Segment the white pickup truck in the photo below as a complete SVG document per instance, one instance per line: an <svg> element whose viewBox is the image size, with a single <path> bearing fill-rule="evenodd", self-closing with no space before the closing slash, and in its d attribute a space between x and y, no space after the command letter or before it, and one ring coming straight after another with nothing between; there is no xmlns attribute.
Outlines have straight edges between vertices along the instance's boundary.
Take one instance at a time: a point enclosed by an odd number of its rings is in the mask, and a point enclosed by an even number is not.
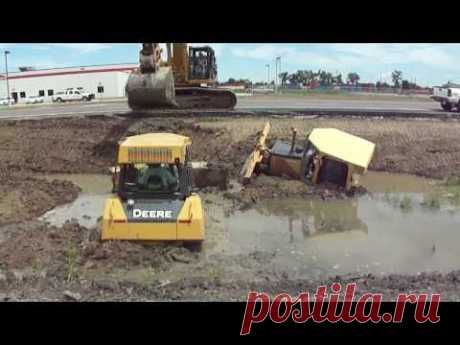
<svg viewBox="0 0 460 345"><path fill-rule="evenodd" d="M79 88L69 88L64 91L60 92L58 92L52 97L53 102L59 102L57 103L72 101L90 101L95 98L95 95L85 91L83 89Z"/></svg>
<svg viewBox="0 0 460 345"><path fill-rule="evenodd" d="M460 88L442 87L433 87L433 94L430 98L440 103L442 108L447 111L451 111L455 107L459 113L460 111Z"/></svg>

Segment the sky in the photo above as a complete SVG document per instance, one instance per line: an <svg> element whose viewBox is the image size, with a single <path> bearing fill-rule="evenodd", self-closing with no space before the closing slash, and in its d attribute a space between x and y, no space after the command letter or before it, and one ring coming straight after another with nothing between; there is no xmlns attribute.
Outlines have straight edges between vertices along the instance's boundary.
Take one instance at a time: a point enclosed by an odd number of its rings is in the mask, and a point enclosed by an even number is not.
<svg viewBox="0 0 460 345"><path fill-rule="evenodd" d="M460 82L460 44L306 44L238 44L216 43L210 45L215 49L218 67L218 80L225 81L232 77L238 79L242 78L254 81L266 81L268 77L268 69L265 65L270 64L270 79L274 79L275 57L281 56L281 70L292 73L300 69L324 70L334 73L341 73L345 76L351 71L359 74L362 82L385 81L391 83L391 72L397 69L403 71L403 78L423 86L430 86L442 84L448 81ZM0 43L0 51L7 49L12 53L8 57L8 71L17 71L19 66L32 66L38 69L61 67L96 65L119 63L137 63L140 44L136 43L122 44L70 44L64 43L4 44ZM5 69L3 55L0 61L0 70L2 74ZM196 46L204 44L192 43Z"/></svg>

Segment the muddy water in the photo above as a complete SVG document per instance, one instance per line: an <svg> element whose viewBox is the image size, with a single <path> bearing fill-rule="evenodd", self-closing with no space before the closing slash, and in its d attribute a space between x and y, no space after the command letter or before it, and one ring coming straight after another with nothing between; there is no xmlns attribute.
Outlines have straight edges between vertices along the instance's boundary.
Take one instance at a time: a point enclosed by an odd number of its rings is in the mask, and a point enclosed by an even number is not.
<svg viewBox="0 0 460 345"><path fill-rule="evenodd" d="M436 191L437 189L438 182L434 180L407 174L397 174L371 171L360 177L360 183L372 192L382 192L386 193L391 192L402 193L406 192L419 193L430 193Z"/></svg>
<svg viewBox="0 0 460 345"><path fill-rule="evenodd" d="M57 207L44 214L40 219L48 222L52 225L59 226L63 225L66 221L75 220L80 224L86 227L92 227L97 226L98 220L102 215L105 201L110 194L112 186L111 175L87 174L52 174L44 177L51 180L56 179L66 180L72 182L81 188L81 192L75 201L69 204Z"/></svg>
<svg viewBox="0 0 460 345"><path fill-rule="evenodd" d="M207 232L204 250L206 255L220 254L232 256L245 256L255 252L269 253L273 258L266 264L293 277L314 278L355 272L380 274L397 273L415 273L423 271L448 271L460 268L460 209L442 200L442 189L433 181L408 175L370 172L360 180L371 192L367 195L353 199L328 201L286 198L259 203L250 210L234 212L231 216L226 216L224 199L219 195L212 195L211 212L207 213ZM102 215L105 200L110 193L111 181L109 175L53 175L48 178L59 178L72 181L83 189L75 202L56 208L41 218L55 225L60 225L73 218L86 227L96 226L98 218Z"/></svg>
<svg viewBox="0 0 460 345"><path fill-rule="evenodd" d="M256 251L276 252L276 264L280 270L284 270L294 277L319 277L356 272L380 274L397 273L417 273L423 271L448 271L460 268L460 210L444 203L442 199L432 199L439 196L440 188L432 181L405 175L397 175L371 172L360 181L372 192L368 195L355 199L328 201L297 199L285 199L261 203L254 209L237 213L226 222L229 235L226 250L230 252L248 253ZM438 200L430 204L429 200Z"/></svg>

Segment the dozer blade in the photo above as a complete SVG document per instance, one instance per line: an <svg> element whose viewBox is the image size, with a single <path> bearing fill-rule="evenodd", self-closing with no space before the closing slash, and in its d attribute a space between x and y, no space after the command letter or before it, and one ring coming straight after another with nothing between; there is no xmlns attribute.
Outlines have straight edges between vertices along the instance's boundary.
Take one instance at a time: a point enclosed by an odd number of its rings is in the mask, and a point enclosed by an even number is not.
<svg viewBox="0 0 460 345"><path fill-rule="evenodd" d="M172 69L169 67L160 67L158 71L154 73L140 74L142 73L130 73L126 87L128 99L128 104L131 109L136 110L158 108L177 108L178 106L175 100L174 79Z"/></svg>

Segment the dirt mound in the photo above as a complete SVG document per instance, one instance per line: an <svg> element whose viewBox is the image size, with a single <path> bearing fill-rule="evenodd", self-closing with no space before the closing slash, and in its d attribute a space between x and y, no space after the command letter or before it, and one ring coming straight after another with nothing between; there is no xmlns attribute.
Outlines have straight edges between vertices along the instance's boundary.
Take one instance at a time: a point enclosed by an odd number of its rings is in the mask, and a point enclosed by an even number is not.
<svg viewBox="0 0 460 345"><path fill-rule="evenodd" d="M264 175L260 175L252 178L249 184L244 187L239 193L225 193L224 196L234 201L234 205L239 209L247 209L262 200L267 199L273 199L289 197L321 198L322 200L339 199L361 195L368 191L362 186L352 188L348 192L342 187L330 184L314 185L308 185L301 181L297 180L290 180L278 177Z"/></svg>
<svg viewBox="0 0 460 345"><path fill-rule="evenodd" d="M136 121L133 119L126 119L121 122L114 125L105 136L102 141L93 146L93 154L94 156L109 160L113 160L115 162L118 145L119 140L123 137L127 135L127 129Z"/></svg>
<svg viewBox="0 0 460 345"><path fill-rule="evenodd" d="M46 119L38 121L31 120L13 121L1 121L0 126L0 158L2 162L1 170L9 172L71 173L96 173L105 170L110 162L93 154L94 147L110 134L114 127L123 126L123 120L109 117L85 118L74 118Z"/></svg>
<svg viewBox="0 0 460 345"><path fill-rule="evenodd" d="M160 271L166 269L171 263L178 262L187 263L196 261L199 254L190 251L183 247L164 244L152 245L145 245L138 243L120 241L106 242L99 241L98 229L88 229L74 222L68 222L61 227L50 226L45 223L37 221L24 222L14 227L6 227L2 229L8 238L0 247L0 260L3 270L33 270L37 271L45 270L54 277L63 280L69 279L69 274L74 274L74 279L90 270L110 271L116 269L143 267L147 266Z"/></svg>
<svg viewBox="0 0 460 345"><path fill-rule="evenodd" d="M14 175L1 174L2 184L0 184L0 225L33 219L38 216L55 207L73 201L76 197L81 189L70 182L58 180L49 181L42 179L33 177L29 174L23 173L19 173Z"/></svg>

